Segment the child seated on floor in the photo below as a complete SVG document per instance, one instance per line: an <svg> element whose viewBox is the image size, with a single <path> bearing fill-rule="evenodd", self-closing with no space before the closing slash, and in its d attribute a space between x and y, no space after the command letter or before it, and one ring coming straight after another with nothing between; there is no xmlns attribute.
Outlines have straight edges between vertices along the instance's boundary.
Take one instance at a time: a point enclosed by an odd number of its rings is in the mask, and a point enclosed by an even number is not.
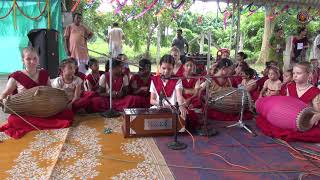
<svg viewBox="0 0 320 180"><path fill-rule="evenodd" d="M174 58L170 55L165 55L161 58L160 63L160 76L154 76L151 83L150 88L150 104L154 106L152 108L160 107L158 106L162 105L165 107L170 107L170 105L176 105L177 101L179 105L179 109L183 118L185 118L187 113L187 110L184 103L184 99L182 95L182 91L183 89L181 80L175 79L169 79L173 74L173 70L175 63L175 62ZM170 103L170 104L165 100L160 101L160 95L165 97Z"/></svg>
<svg viewBox="0 0 320 180"><path fill-rule="evenodd" d="M316 87L320 86L319 85L320 69L318 66L319 66L318 59L312 59L310 60L312 67L312 75L313 73L312 80L312 84Z"/></svg>
<svg viewBox="0 0 320 180"><path fill-rule="evenodd" d="M118 58L122 63L123 67L122 68L122 73L127 76L129 77L127 78L131 78L132 74L129 67L128 58L125 54L120 54L117 56L117 60Z"/></svg>
<svg viewBox="0 0 320 180"><path fill-rule="evenodd" d="M83 93L82 89L83 81L81 78L75 75L77 67L73 58L67 58L69 59L65 59L60 63L59 67L60 71L60 76L53 80L52 87L64 90L66 93L68 97L69 101L68 107L74 111L75 112L82 112L80 113L90 112L89 108L90 100L91 97L95 96L95 93L91 92L85 93Z"/></svg>
<svg viewBox="0 0 320 180"><path fill-rule="evenodd" d="M234 73L234 77L231 78L233 88L234 87L238 87L241 83L243 79L243 76L242 78L244 71L244 70L249 68L249 66L246 62L242 61L243 62L238 62L235 66Z"/></svg>
<svg viewBox="0 0 320 180"><path fill-rule="evenodd" d="M253 101L255 101L257 100L259 96L259 92L257 91L257 87L256 80L254 78L255 73L253 69L252 68L248 68L243 70L243 75L244 75L242 79L241 86L242 86L246 89L245 90L249 92Z"/></svg>
<svg viewBox="0 0 320 180"><path fill-rule="evenodd" d="M152 77L151 70L151 63L149 59L141 59L139 62L139 72L131 77L129 84L130 88L131 94L143 97L146 101L145 102L145 107L149 107L150 105L150 95L149 91Z"/></svg>
<svg viewBox="0 0 320 180"><path fill-rule="evenodd" d="M278 68L274 66L270 66L269 69L268 76L268 80L265 81L262 89L260 93L260 97L266 96L270 96L279 95L280 93L281 85L281 81L279 80L280 74L279 70Z"/></svg>
<svg viewBox="0 0 320 180"><path fill-rule="evenodd" d="M183 95L188 112L187 119L187 129L198 129L199 125L198 120L199 120L198 116L195 112L195 108L201 108L201 104L200 99L198 96L199 91L200 87L200 79L191 76L195 76L194 72L195 66L194 60L191 58L187 58L185 64L183 65L184 69L182 84L183 89L182 94Z"/></svg>
<svg viewBox="0 0 320 180"><path fill-rule="evenodd" d="M88 68L90 68L90 73L86 76L85 85L85 90L88 91L97 91L99 86L99 80L100 76L104 73L103 71L99 71L99 64L97 59L91 58L88 62Z"/></svg>
<svg viewBox="0 0 320 180"><path fill-rule="evenodd" d="M283 82L281 86L280 95L285 95L287 94L286 90L287 92L287 86L291 83L293 82L293 70L291 69L287 69L289 70L284 71L283 76Z"/></svg>

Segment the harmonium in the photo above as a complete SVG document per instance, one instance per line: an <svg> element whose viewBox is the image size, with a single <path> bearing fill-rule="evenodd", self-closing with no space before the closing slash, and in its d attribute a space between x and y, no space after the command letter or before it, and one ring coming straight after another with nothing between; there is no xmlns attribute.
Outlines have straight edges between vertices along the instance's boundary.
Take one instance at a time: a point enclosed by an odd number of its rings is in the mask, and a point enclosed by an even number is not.
<svg viewBox="0 0 320 180"><path fill-rule="evenodd" d="M196 74L203 74L201 73L206 72L207 59L207 55L205 54L190 54L186 57L188 58L192 58L193 59L196 66ZM211 55L210 58L211 62L213 59L213 58Z"/></svg>
<svg viewBox="0 0 320 180"><path fill-rule="evenodd" d="M151 109L143 108L136 108L132 109L124 109L124 123L122 127L123 134L125 138L132 137L160 136L173 135L175 131L176 127L176 116L172 110L168 108ZM177 125L178 126L177 131L182 133L185 129L185 119L179 118Z"/></svg>

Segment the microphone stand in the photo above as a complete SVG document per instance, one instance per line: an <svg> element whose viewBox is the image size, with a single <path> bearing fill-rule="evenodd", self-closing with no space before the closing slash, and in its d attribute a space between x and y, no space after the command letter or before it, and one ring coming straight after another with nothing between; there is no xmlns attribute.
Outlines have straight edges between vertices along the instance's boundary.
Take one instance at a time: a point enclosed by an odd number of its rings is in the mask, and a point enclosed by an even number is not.
<svg viewBox="0 0 320 180"><path fill-rule="evenodd" d="M168 99L164 96L162 94L162 90L160 94L161 95L162 95L161 101L162 101L162 99L166 101L169 105L172 111L175 115L174 132L174 141L167 144L168 148L174 150L182 150L187 148L187 144L186 144L182 142L178 141L178 124L180 112L179 109L179 105L177 101L174 107ZM164 103L160 102L160 96L159 98L159 104L161 108L163 104Z"/></svg>
<svg viewBox="0 0 320 180"><path fill-rule="evenodd" d="M243 128L247 131L254 136L257 136L256 133L255 133L247 127L243 121L244 105L245 107L244 101L245 103L245 95L246 91L244 87L240 87L239 90L241 90L242 94L241 101L241 105L240 118L238 122L234 124L228 126L225 128L236 127ZM231 94L235 92L237 90L233 91L216 99L220 99Z"/></svg>
<svg viewBox="0 0 320 180"><path fill-rule="evenodd" d="M197 134L201 136L205 136L210 137L216 135L217 135L218 132L214 129L213 128L209 129L208 126L208 106L209 88L209 83L206 83L206 91L205 100L204 113L202 118L203 120L203 124L200 129L200 130L197 131ZM211 56L210 52L211 42L211 34L209 31L208 36L208 45L207 62L207 71L209 71L210 65ZM206 79L208 78L207 76Z"/></svg>
<svg viewBox="0 0 320 180"><path fill-rule="evenodd" d="M109 60L109 77L110 75L109 82L109 110L105 112L101 113L101 115L107 118L119 117L121 114L121 113L112 109L112 63L113 59L111 57Z"/></svg>

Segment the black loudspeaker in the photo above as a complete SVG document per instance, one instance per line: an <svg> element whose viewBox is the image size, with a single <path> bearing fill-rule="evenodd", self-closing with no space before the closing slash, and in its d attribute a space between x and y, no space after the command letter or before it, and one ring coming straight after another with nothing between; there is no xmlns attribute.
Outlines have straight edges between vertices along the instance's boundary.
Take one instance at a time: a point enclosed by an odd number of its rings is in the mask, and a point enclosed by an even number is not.
<svg viewBox="0 0 320 180"><path fill-rule="evenodd" d="M40 67L47 70L50 76L50 78L54 78L58 76L59 58L59 46L58 42L59 36L59 32L53 29L34 29L30 31L29 30L28 36L30 44L36 49L39 55Z"/></svg>

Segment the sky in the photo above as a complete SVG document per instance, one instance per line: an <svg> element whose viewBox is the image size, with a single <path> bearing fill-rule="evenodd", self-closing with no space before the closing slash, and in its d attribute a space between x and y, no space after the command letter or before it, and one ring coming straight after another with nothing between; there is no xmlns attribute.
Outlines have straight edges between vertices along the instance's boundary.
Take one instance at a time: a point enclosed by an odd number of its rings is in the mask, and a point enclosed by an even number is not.
<svg viewBox="0 0 320 180"><path fill-rule="evenodd" d="M191 6L190 10L193 12L198 12L196 13L204 14L210 12L216 12L217 10L217 2L207 2L197 1ZM111 4L110 3L111 0L102 0L102 2L99 8L98 7L98 11L103 12L108 12L113 11L113 8ZM221 10L222 8L223 10L226 6L226 3L220 3ZM129 0L127 4L130 5L132 2ZM121 2L124 0L120 1Z"/></svg>

